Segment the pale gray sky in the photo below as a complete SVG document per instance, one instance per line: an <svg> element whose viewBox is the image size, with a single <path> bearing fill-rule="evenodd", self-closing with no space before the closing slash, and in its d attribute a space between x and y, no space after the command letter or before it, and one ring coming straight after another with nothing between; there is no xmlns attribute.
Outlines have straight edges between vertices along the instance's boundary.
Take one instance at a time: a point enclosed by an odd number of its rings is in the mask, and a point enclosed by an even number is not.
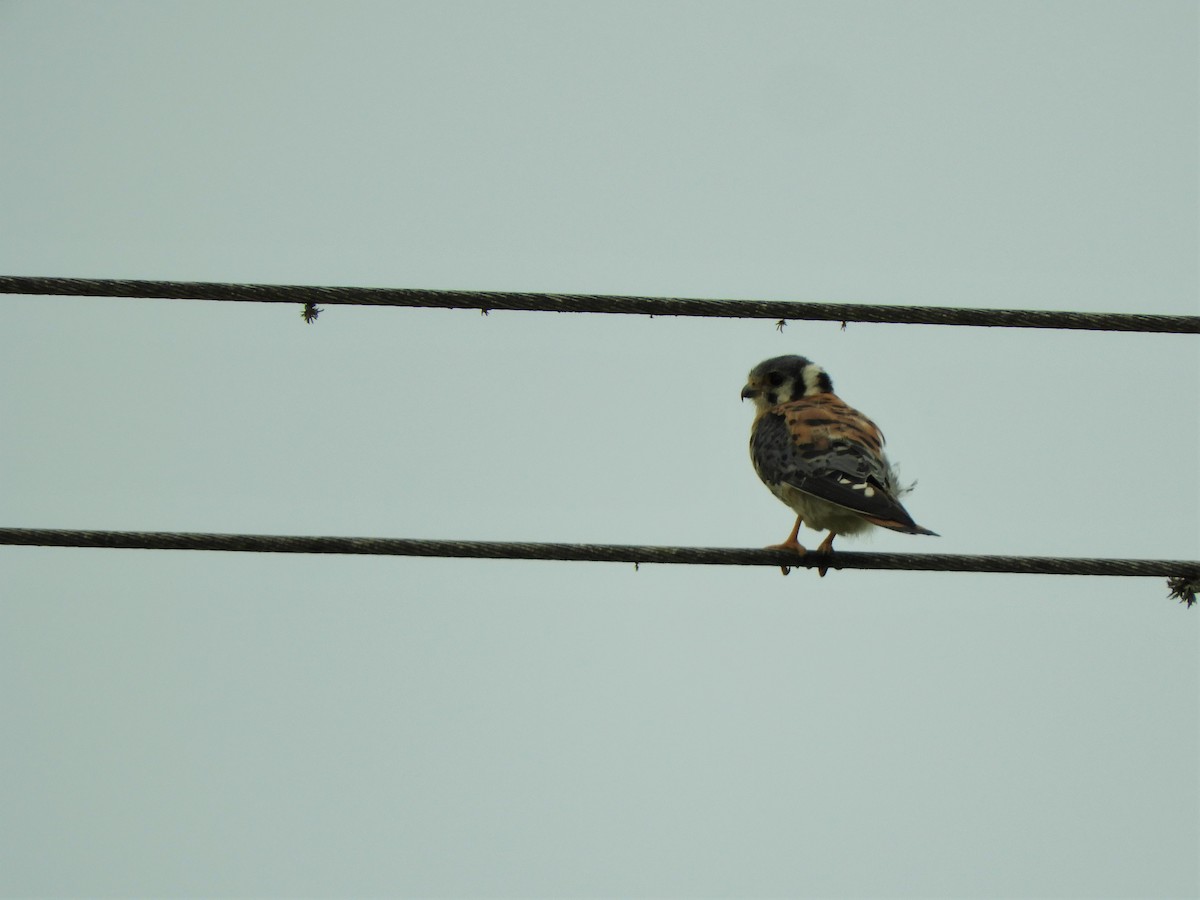
<svg viewBox="0 0 1200 900"><path fill-rule="evenodd" d="M815 573L749 569L0 547L0 894L15 896L397 896L1194 897L1200 894L1200 618L1168 599L1162 580L853 572ZM1197 314L1199 9L1194 2L636 3L9 3L0 2L0 273L17 274L702 296ZM757 547L784 538L792 517L756 480L745 449L752 410L737 401L746 371L765 357L798 351L825 365L842 396L877 420L914 491L906 505L939 539L884 533L842 549L1196 559L1200 554L1200 357L1195 337L794 323L780 334L767 322L336 307L306 327L296 307L169 301L0 297L0 525Z"/></svg>

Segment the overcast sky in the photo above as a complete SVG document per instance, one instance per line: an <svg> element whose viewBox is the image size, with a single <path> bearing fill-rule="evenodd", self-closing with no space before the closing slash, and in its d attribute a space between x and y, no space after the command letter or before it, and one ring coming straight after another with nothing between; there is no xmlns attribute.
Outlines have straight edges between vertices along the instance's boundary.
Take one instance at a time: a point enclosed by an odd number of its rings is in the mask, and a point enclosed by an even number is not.
<svg viewBox="0 0 1200 900"><path fill-rule="evenodd" d="M1200 613L1168 599L1165 581L899 572L780 573L772 569L0 547L0 894L14 896L1196 897L1200 892ZM598 293L1200 314L1200 30L1195 2L634 3L96 3L0 1L0 272L10 274ZM939 539L884 532L842 550L1200 559L1200 348L1195 337L853 324L717 320L335 307L307 326L298 306L12 296L0 299L0 526L761 547L785 538L793 517L755 478L746 448L752 409L738 400L747 370L766 357L799 352L826 366L841 397L878 421L913 491L905 505Z"/></svg>

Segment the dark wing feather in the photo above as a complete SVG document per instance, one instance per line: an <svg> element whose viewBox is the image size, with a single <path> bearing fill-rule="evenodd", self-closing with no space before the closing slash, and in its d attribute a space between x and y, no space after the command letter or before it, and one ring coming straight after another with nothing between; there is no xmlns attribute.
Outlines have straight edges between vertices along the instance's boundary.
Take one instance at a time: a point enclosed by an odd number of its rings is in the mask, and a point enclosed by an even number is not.
<svg viewBox="0 0 1200 900"><path fill-rule="evenodd" d="M882 441L872 423L859 416L874 434L864 431L859 440L826 431L854 433L853 429L826 429L820 426L806 430L805 422L826 422L829 415L839 418L846 414L835 408L821 407L801 401L765 413L758 420L752 433L751 446L753 460L760 477L769 484L786 484L818 498L854 511L879 526L910 533L932 533L916 524L894 495L891 475L880 453L867 446L869 442L878 447ZM859 415L838 401L842 411Z"/></svg>

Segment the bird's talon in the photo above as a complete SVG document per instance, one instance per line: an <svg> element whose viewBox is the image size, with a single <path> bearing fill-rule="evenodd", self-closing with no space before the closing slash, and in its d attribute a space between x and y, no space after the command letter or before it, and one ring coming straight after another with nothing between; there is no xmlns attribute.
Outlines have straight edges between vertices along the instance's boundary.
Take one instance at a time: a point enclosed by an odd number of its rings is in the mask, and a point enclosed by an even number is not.
<svg viewBox="0 0 1200 900"><path fill-rule="evenodd" d="M817 570L820 577L824 578L831 565L830 561L831 551L828 547L823 546L815 552L824 558L817 566Z"/></svg>
<svg viewBox="0 0 1200 900"><path fill-rule="evenodd" d="M780 544L769 545L764 549L771 550L796 551L801 556L807 555L808 552L806 548L795 540L795 530L788 540ZM781 573L785 576L789 575L791 570L791 566L781 566Z"/></svg>
<svg viewBox="0 0 1200 900"><path fill-rule="evenodd" d="M789 541L779 544L769 545L763 549L772 550L791 550L796 552L801 555L806 555L809 551L802 545L795 541Z"/></svg>

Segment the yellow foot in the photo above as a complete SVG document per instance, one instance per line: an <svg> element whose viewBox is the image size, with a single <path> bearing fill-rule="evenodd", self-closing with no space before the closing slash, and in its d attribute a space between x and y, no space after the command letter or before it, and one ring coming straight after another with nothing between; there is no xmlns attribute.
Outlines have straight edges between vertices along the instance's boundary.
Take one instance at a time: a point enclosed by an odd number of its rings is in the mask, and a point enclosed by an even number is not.
<svg viewBox="0 0 1200 900"><path fill-rule="evenodd" d="M764 549L773 550L792 550L803 556L809 552L806 548L793 538L780 544L769 545ZM790 567L783 566L781 569L782 574L786 576L790 573Z"/></svg>
<svg viewBox="0 0 1200 900"><path fill-rule="evenodd" d="M834 532L830 532L818 547L815 552L828 557L832 552L832 546L833 540L836 535ZM824 578L829 567L825 564L818 565L818 572L820 577Z"/></svg>

